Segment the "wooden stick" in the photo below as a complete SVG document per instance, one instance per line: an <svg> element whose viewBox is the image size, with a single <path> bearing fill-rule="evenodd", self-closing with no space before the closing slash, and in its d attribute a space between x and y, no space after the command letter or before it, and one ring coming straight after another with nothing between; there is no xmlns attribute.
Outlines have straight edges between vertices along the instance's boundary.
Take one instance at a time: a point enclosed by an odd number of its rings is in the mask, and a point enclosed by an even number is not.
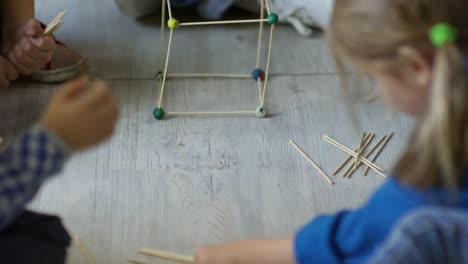
<svg viewBox="0 0 468 264"><path fill-rule="evenodd" d="M131 259L126 260L131 263L140 264L150 264L149 262L141 261L143 260Z"/></svg>
<svg viewBox="0 0 468 264"><path fill-rule="evenodd" d="M361 139L357 153L357 155L354 162L354 169L356 169L358 164L359 158L360 158L363 146L365 143L365 133L363 133L361 137Z"/></svg>
<svg viewBox="0 0 468 264"><path fill-rule="evenodd" d="M173 29L170 29L168 44L167 52L166 56L166 60L163 73L163 78L161 83L159 99L158 104L158 108L161 108L165 88L166 84L167 74L168 67L170 56L172 44L173 36ZM171 0L168 0L168 4L169 2Z"/></svg>
<svg viewBox="0 0 468 264"><path fill-rule="evenodd" d="M59 21L62 20L65 15L67 12L66 10L61 12L48 24L51 25L55 24Z"/></svg>
<svg viewBox="0 0 468 264"><path fill-rule="evenodd" d="M63 18L67 12L66 10L60 13L49 23L44 31L43 36L47 36L50 35L56 31L59 27L63 25Z"/></svg>
<svg viewBox="0 0 468 264"><path fill-rule="evenodd" d="M209 112L167 112L167 115L245 115L249 115L251 114L256 115L256 111L225 111L215 112L211 112L207 111Z"/></svg>
<svg viewBox="0 0 468 264"><path fill-rule="evenodd" d="M62 21L63 15L62 17L63 13L62 11L58 16L53 19L46 27L44 31L48 31L49 29L57 24L61 21Z"/></svg>
<svg viewBox="0 0 468 264"><path fill-rule="evenodd" d="M264 0L265 2L265 6L267 10L267 13L270 14L271 14L270 8L269 5L269 0Z"/></svg>
<svg viewBox="0 0 468 264"><path fill-rule="evenodd" d="M372 162L375 162L376 160L382 152L383 150L387 145L392 138L394 134L393 131L387 138L383 144L379 149L375 155L372 159ZM366 168L365 173L364 171L364 176L368 176L367 175L369 171L369 168Z"/></svg>
<svg viewBox="0 0 468 264"><path fill-rule="evenodd" d="M268 22L268 19L251 19L247 20L235 20L217 21L197 22L192 22L180 23L179 27L180 26L196 26L213 25L217 25L236 24L255 23L264 22Z"/></svg>
<svg viewBox="0 0 468 264"><path fill-rule="evenodd" d="M343 173L343 178L348 178L349 174L351 171L354 172L357 168L356 164L354 163L352 163L348 168L344 174ZM365 141L364 144L361 149L361 153L365 153L364 152L372 142L375 136L374 134L370 134L372 135L370 139ZM361 163L359 160L357 165L359 165ZM356 169L355 168L356 165Z"/></svg>
<svg viewBox="0 0 468 264"><path fill-rule="evenodd" d="M62 21L61 21L59 22L55 25L43 33L43 36L47 36L51 35L60 27L65 23Z"/></svg>
<svg viewBox="0 0 468 264"><path fill-rule="evenodd" d="M370 157L381 144L386 140L387 136L385 136L369 151L370 152L366 154L365 158L369 159ZM346 178L350 178L353 173L358 169L359 169L362 164L362 163L360 160L359 163L357 167L357 169L353 169L349 168L348 169L345 174L344 177Z"/></svg>
<svg viewBox="0 0 468 264"><path fill-rule="evenodd" d="M326 135L325 134L323 139L327 142L333 145L339 149L354 157L358 156L356 155L358 154L352 151L348 148ZM378 166L374 164L365 158L361 157L359 159L381 176L386 178L385 174L383 174L384 170Z"/></svg>
<svg viewBox="0 0 468 264"><path fill-rule="evenodd" d="M86 258L88 263L90 264L94 264L96 263L94 258L87 248L86 247L79 237L75 235L74 238L75 241L78 247L81 252L85 257Z"/></svg>
<svg viewBox="0 0 468 264"><path fill-rule="evenodd" d="M160 59L159 57L160 63L160 69L158 70L162 71L163 69L164 62L163 62L165 47L165 26L164 26L166 22L166 1L162 0L164 1L161 1L162 5L161 25L160 38Z"/></svg>
<svg viewBox="0 0 468 264"><path fill-rule="evenodd" d="M214 74L208 73L169 73L166 78L248 78L248 79L252 78L252 75L248 74L233 74L213 73Z"/></svg>
<svg viewBox="0 0 468 264"><path fill-rule="evenodd" d="M271 59L273 42L273 36L275 29L275 24L271 25L270 38L269 43L267 60L265 77L264 84L263 93L261 103L262 108L265 104L265 98L268 85L268 82L270 74Z"/></svg>
<svg viewBox="0 0 468 264"><path fill-rule="evenodd" d="M338 166L333 174L334 176L340 172L353 157L350 155ZM370 137L372 133L370 133L366 135L366 140ZM359 148L359 144L355 149L354 152L357 152Z"/></svg>
<svg viewBox="0 0 468 264"><path fill-rule="evenodd" d="M172 10L170 0L167 0L167 4L169 17L171 19L173 18L172 14Z"/></svg>
<svg viewBox="0 0 468 264"><path fill-rule="evenodd" d="M257 81L258 86L259 98L259 102L261 106L262 104L262 94L263 94L262 92L263 86L261 78L258 78Z"/></svg>
<svg viewBox="0 0 468 264"><path fill-rule="evenodd" d="M291 140L289 140L290 144L313 166L331 185L332 185L336 184L331 180L331 178L326 175L314 161L300 148L298 147L296 143Z"/></svg>
<svg viewBox="0 0 468 264"><path fill-rule="evenodd" d="M164 251L150 249L146 248L143 248L139 250L140 255L141 254L157 257L161 258L175 261L183 263L192 263L194 262L194 258L192 257L180 255Z"/></svg>
<svg viewBox="0 0 468 264"><path fill-rule="evenodd" d="M263 30L264 24L263 22L259 22L259 30L257 51L256 68L260 68L261 58L262 48ZM261 0L260 8L260 19L263 20L264 18L265 8L265 4L264 0Z"/></svg>

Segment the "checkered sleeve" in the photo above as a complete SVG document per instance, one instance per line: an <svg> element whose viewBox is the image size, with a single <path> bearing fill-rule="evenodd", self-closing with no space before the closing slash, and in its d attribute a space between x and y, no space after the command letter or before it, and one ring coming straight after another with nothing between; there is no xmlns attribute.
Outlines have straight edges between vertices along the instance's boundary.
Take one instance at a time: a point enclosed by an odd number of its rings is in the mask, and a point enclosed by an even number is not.
<svg viewBox="0 0 468 264"><path fill-rule="evenodd" d="M31 201L40 187L48 178L61 170L66 160L71 153L70 149L63 140L50 131L38 124L23 132L12 142L8 146L4 152L0 153L0 231L4 228L24 210L26 204Z"/></svg>

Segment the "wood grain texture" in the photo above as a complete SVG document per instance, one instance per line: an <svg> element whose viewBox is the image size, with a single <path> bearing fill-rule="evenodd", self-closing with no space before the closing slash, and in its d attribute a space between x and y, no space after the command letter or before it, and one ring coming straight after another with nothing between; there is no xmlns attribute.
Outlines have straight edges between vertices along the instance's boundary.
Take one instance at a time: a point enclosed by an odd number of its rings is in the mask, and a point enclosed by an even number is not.
<svg viewBox="0 0 468 264"><path fill-rule="evenodd" d="M121 115L116 135L108 142L91 151L73 157L63 173L48 183L34 202L31 208L62 215L67 225L86 243L98 263L124 263L125 259L134 257L140 247L156 248L188 255L192 254L199 245L245 238L277 236L291 233L315 215L358 206L382 181L379 176L372 174L368 177L355 177L351 180L336 178L337 183L333 188L319 176L289 145L288 138L296 139L304 150L314 153L314 159L329 175L346 155L321 141L321 136L326 133L349 146L354 146L359 140L359 132L353 133L350 125L347 106L337 101L339 90L336 77L331 75L317 75L308 77L282 77L273 79L268 104L272 117L265 119L238 117L180 117L158 122L151 119L157 91L153 88L156 81L139 80L110 82L120 103ZM169 83L167 102L171 107L182 108L191 103L195 107L219 107L215 102L220 101L233 108L256 103L256 95L246 96L251 88L255 92L255 85L238 86L240 81L202 81L176 80ZM37 115L52 92L53 87L24 84L0 97L0 112L4 120L17 120L2 123L1 131L14 131L29 124ZM404 144L410 121L401 116L389 122L383 121L385 110L377 103L361 105L359 111L363 131L372 131L379 135L398 130L398 134L378 161L388 169ZM69 263L84 263L83 257L73 249ZM196 105L200 99L204 105Z"/></svg>
<svg viewBox="0 0 468 264"><path fill-rule="evenodd" d="M33 209L61 215L68 227L82 239L96 259L96 263L126 263L126 259L136 257L137 250L142 247L156 248L186 255L192 254L199 245L255 237L266 237L290 234L315 215L359 206L383 180L373 173L366 177L356 177L352 179L332 178L338 183L332 187L318 175L289 145L288 139L293 138L307 153L314 153L314 159L328 175L347 156L320 140L325 133L352 148L358 143L361 131L373 131L378 137L395 130L396 135L377 162L389 170L403 147L412 122L401 115L388 122L384 120L385 110L381 103L358 104L355 111L361 120L360 131L353 131L348 107L342 100L341 90L322 38L304 39L288 28L280 26L276 35L273 71L308 75L273 77L266 101L269 118L241 117L178 117L155 122L150 114L157 103L158 81L152 78L159 67L158 24L141 24L130 18L121 16L112 1L73 0L65 1L37 0L39 17L45 21L52 19L60 10L69 9L65 25L57 32L58 36L88 55L92 65L99 76L109 79L119 103L121 114L116 134L110 141L88 152L74 156L60 175L47 183L31 205ZM173 64L182 65L177 71L250 71L255 62L256 30L232 27L226 28L214 27L177 32ZM169 80L163 106L170 111L195 111L255 109L258 104L258 90L255 82L250 80L192 79ZM21 129L30 125L36 120L55 87L22 82L0 96L0 135L10 139ZM71 264L87 263L74 247L69 258ZM355 92L352 97L366 97L365 92ZM185 47L186 43L198 43L190 48Z"/></svg>

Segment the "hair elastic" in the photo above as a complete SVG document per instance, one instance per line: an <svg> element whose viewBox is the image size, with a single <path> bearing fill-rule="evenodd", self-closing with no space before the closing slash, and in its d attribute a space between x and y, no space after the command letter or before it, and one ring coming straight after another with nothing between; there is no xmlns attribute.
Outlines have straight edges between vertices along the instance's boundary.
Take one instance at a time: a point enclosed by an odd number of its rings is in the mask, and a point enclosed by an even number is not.
<svg viewBox="0 0 468 264"><path fill-rule="evenodd" d="M459 35L458 30L453 26L447 23L439 23L434 25L431 29L429 33L430 39L432 43L435 47L440 47L447 43L452 43L456 41Z"/></svg>

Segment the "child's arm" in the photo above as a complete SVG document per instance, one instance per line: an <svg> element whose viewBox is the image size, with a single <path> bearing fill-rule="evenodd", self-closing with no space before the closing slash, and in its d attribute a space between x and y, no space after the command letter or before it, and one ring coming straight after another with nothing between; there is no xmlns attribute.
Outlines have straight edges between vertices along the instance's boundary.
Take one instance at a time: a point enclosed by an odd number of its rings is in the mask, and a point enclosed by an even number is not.
<svg viewBox="0 0 468 264"><path fill-rule="evenodd" d="M17 216L21 213L25 206L34 196L43 182L50 176L60 171L66 159L72 151L81 151L98 144L112 135L117 119L117 106L107 86L102 82L89 83L87 78L82 77L61 87L53 97L39 124L23 133L8 147L4 153L0 153L0 231L4 228Z"/></svg>
<svg viewBox="0 0 468 264"><path fill-rule="evenodd" d="M10 144L4 152L0 154L0 230L2 229L19 214L22 212L26 203L30 201L43 183L49 176L54 174L61 170L64 163L71 152L68 146L60 139L41 125L37 125L22 133L15 141Z"/></svg>
<svg viewBox="0 0 468 264"><path fill-rule="evenodd" d="M201 249L197 252L195 263L198 264L236 264L240 263L245 264L291 264L295 263L293 251L293 240L292 236L287 238L267 240L261 240L243 241L224 245L207 247Z"/></svg>

